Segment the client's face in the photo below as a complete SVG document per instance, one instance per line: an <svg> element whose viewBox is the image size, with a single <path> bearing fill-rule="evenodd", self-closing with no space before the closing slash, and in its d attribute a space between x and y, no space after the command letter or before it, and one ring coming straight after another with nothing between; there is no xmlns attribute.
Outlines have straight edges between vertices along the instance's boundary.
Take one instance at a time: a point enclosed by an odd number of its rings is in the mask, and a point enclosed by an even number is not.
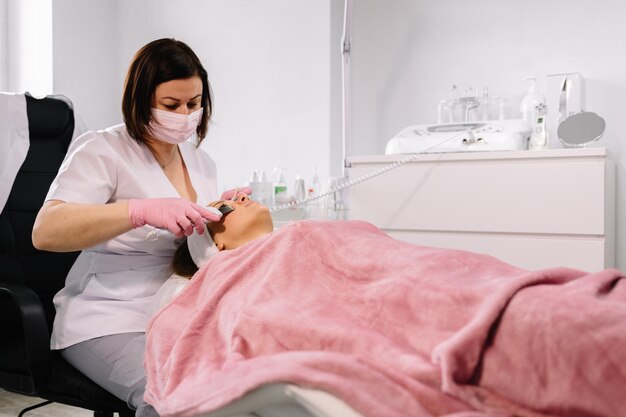
<svg viewBox="0 0 626 417"><path fill-rule="evenodd" d="M255 239L270 233L273 231L273 222L268 207L262 205L252 200L244 194L240 193L235 201L220 201L209 204L217 208L225 204L231 206L234 210L224 215L219 222L212 222L208 223L208 227L213 239L220 250L227 249L234 249Z"/></svg>

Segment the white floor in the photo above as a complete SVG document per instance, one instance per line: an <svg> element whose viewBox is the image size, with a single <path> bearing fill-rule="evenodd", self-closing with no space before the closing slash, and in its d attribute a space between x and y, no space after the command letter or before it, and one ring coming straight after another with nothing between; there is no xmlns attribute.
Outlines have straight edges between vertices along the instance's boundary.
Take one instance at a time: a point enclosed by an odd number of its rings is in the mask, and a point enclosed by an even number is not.
<svg viewBox="0 0 626 417"><path fill-rule="evenodd" d="M20 411L27 407L43 402L43 399L19 395L5 391L0 389L0 417L17 417ZM93 412L78 408L54 403L28 412L23 417L89 417L93 416Z"/></svg>

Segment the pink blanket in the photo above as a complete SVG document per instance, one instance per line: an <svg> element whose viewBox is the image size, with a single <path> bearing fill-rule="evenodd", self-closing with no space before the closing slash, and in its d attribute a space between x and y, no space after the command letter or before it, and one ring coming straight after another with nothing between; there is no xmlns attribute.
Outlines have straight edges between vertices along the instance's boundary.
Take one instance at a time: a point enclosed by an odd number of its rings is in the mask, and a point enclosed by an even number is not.
<svg viewBox="0 0 626 417"><path fill-rule="evenodd" d="M235 250L220 253L199 271L185 291L151 320L147 335L146 365L148 380L146 399L163 416L193 416L219 408L265 383L284 382L325 390L339 397L367 417L468 415L510 416L622 416L626 407L626 287L621 272L608 270L593 274L564 268L533 272L518 269L489 256L460 251L422 247L395 240L364 222L304 222L294 223Z"/></svg>

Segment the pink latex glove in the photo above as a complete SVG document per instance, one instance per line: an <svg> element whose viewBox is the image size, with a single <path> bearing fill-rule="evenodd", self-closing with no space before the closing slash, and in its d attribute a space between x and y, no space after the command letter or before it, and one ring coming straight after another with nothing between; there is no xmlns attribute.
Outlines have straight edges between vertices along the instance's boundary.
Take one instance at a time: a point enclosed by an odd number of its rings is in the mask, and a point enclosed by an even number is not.
<svg viewBox="0 0 626 417"><path fill-rule="evenodd" d="M240 187L242 188L237 188L225 191L220 198L220 200L231 200L235 194L245 193L248 196L252 194L252 189L249 187Z"/></svg>
<svg viewBox="0 0 626 417"><path fill-rule="evenodd" d="M216 208L210 207L203 207L182 198L157 198L153 199L131 199L128 203L128 207L131 224L135 228L143 226L147 224L162 229L167 229L178 238L192 235L194 227L200 235L205 231L205 221L219 221L222 215Z"/></svg>

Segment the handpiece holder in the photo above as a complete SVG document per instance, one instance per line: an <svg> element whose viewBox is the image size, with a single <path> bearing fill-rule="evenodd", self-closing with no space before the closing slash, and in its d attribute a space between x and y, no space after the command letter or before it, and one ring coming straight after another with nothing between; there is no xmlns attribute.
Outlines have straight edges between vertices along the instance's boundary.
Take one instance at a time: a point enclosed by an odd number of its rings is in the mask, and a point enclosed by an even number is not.
<svg viewBox="0 0 626 417"><path fill-rule="evenodd" d="M546 96L548 113L547 120L547 125L549 142L548 148L563 148L564 146L558 136L558 132L559 124L566 118L571 115L583 112L585 107L584 78L580 73L574 72L570 73L551 74L547 76L547 83Z"/></svg>

